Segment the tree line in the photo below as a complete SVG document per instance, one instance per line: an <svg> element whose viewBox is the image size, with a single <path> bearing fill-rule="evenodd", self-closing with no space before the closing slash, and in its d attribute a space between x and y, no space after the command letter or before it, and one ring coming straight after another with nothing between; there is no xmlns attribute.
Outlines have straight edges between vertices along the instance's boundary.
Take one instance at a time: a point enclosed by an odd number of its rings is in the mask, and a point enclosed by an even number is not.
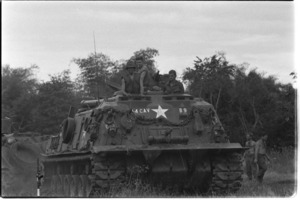
<svg viewBox="0 0 300 200"><path fill-rule="evenodd" d="M225 129L233 142L244 143L246 132L252 132L256 138L261 133L269 133L269 145L275 148L295 145L296 118L295 105L296 91L292 84L282 84L274 76L264 74L255 69L249 69L248 64L233 64L228 62L224 53L217 53L209 57L202 58L196 57L193 66L184 69L182 79L186 85L186 89L191 95L202 98L214 106ZM143 56L148 67L153 75L158 71L154 58L160 54L157 49L147 48L134 52L129 59L113 61L109 56L102 53L92 53L85 58L75 58L71 61L78 66L81 72L74 81L71 80L70 71L66 70L56 75L50 75L50 80L42 83L35 78L35 70L39 67L35 65L28 67L13 68L8 65L2 66L2 118L7 117L13 119L13 130L19 132L34 131L43 134L57 134L61 123L67 116L70 104L78 108L81 100L103 98L111 96L115 90L107 86L107 81L120 84L124 66L128 60L132 60L137 56ZM291 78L296 80L296 74L292 71Z"/></svg>

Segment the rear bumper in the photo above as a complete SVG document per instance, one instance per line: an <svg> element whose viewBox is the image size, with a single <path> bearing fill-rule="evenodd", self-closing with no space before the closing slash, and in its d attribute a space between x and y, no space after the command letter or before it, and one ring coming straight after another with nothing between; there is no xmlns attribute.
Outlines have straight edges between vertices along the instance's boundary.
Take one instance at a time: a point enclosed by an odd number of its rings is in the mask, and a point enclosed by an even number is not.
<svg viewBox="0 0 300 200"><path fill-rule="evenodd" d="M188 145L176 144L165 145L167 144L161 145L132 145L128 146L124 145L113 146L115 145L101 146L97 146L92 148L92 152L94 153L107 152L119 152L126 151L124 152L141 151L161 151L192 150L247 150L238 143L206 143L208 144Z"/></svg>
<svg viewBox="0 0 300 200"><path fill-rule="evenodd" d="M94 153L117 152L123 152L127 153L132 152L137 152L142 151L140 152L163 151L190 151L188 150L197 151L212 151L210 152L217 151L244 151L249 148L242 147L239 143L202 143L204 144L192 145L174 144L152 145L114 145L98 146L92 147L91 151L69 151L57 153L49 154L40 154L45 158L47 157L48 162L52 160L51 158L55 159L58 157L63 160L64 159L70 159L72 160L76 158L76 160L86 159L90 157L90 153Z"/></svg>

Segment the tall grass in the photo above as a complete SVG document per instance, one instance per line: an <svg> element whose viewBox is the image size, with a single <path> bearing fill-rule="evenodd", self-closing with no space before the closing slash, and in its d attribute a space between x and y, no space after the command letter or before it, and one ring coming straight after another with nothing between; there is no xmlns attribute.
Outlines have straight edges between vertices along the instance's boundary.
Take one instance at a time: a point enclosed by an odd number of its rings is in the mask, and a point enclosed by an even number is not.
<svg viewBox="0 0 300 200"><path fill-rule="evenodd" d="M271 162L269 166L269 171L278 173L283 174L294 174L297 162L296 163L295 156L296 152L294 148L292 147L285 147L287 148L283 148L281 152L275 151L270 151L269 156L271 160Z"/></svg>
<svg viewBox="0 0 300 200"><path fill-rule="evenodd" d="M293 147L287 147L282 149L282 151L277 151L271 150L268 154L271 160L268 164L268 168L265 174L264 179L262 184L259 184L256 180L251 181L247 180L246 175L244 175L244 179L243 184L240 190L236 193L231 195L241 197L289 197L295 194L296 190L296 174L295 172L297 163L295 158L296 152Z"/></svg>
<svg viewBox="0 0 300 200"><path fill-rule="evenodd" d="M295 156L295 150L292 148L283 148L282 152L272 151L269 152L270 162L262 184L260 184L254 180L250 181L247 180L246 175L242 175L244 179L242 185L239 191L233 194L222 195L221 197L289 197L295 194L296 188L296 183L295 171L296 167ZM123 183L106 190L103 190L95 192L92 197L112 197L116 198L123 197L155 198L160 197L164 198L185 197L215 197L215 194L202 194L195 190L185 190L178 188L159 185L154 185L142 179L139 176L134 178L130 177L127 183ZM31 190L26 190L19 188L18 190L10 191L10 193L5 195L2 190L2 195L11 197L14 196L32 197L36 196L35 184ZM53 194L44 194L41 196L53 196Z"/></svg>
<svg viewBox="0 0 300 200"><path fill-rule="evenodd" d="M96 196L105 197L140 197L144 198L163 197L217 197L285 197L289 197L295 194L296 188L295 180L296 182L295 171L296 164L295 159L295 149L290 147L286 147L288 148L283 148L281 152L270 150L269 155L271 161L268 165L268 169L265 175L263 183L259 184L256 180L248 181L245 174L243 177L243 181L240 190L235 193L223 195L222 196L214 194L202 194L197 191L193 190L184 190L177 188L164 187L160 185L152 185L148 183L142 182L141 179L135 179L128 184L118 187L111 188L109 191L105 191L94 195Z"/></svg>

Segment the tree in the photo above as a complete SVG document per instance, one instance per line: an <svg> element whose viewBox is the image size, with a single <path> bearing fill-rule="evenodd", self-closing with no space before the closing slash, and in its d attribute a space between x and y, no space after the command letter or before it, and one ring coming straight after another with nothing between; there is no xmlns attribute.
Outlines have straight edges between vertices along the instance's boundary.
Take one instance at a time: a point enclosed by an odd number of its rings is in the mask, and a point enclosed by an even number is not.
<svg viewBox="0 0 300 200"><path fill-rule="evenodd" d="M220 102L220 98L225 98L229 95L226 93L228 88L230 88L232 84L231 79L234 75L235 67L234 65L230 65L226 59L224 54L219 53L203 60L198 57L194 62L194 68L188 68L184 71L183 76L183 80L189 81L188 89L193 95L197 96L201 96L215 106L215 108L218 112Z"/></svg>
<svg viewBox="0 0 300 200"><path fill-rule="evenodd" d="M234 88L235 94L232 101L233 103L233 109L238 115L239 120L243 128L243 132L247 132L250 131L256 133L256 138L259 132L265 132L269 134L269 142L271 146L293 145L295 137L294 132L295 128L294 119L294 90L290 84L287 85L276 82L276 78L272 76L265 77L263 73L259 73L254 68L248 74L240 73L235 76L235 86ZM289 94L287 99L285 94L285 93ZM234 134L238 136L238 133Z"/></svg>
<svg viewBox="0 0 300 200"><path fill-rule="evenodd" d="M57 75L50 76L50 81L41 84L38 89L38 99L36 107L34 114L35 114L34 123L37 131L41 132L44 134L53 134L58 133L60 124L67 116L70 106L75 104L74 86L70 78L70 71L66 70L61 73Z"/></svg>
<svg viewBox="0 0 300 200"><path fill-rule="evenodd" d="M291 84L279 84L274 76L268 76L253 69L247 73L249 64L236 65L230 64L226 61L224 54L218 54L202 60L198 56L193 68L187 68L184 73L184 80L189 81L189 88L192 95L203 97L207 101L214 105L223 124L225 129L229 134L232 142L243 142L246 132L253 132L257 140L259 133L264 132L269 135L269 145L275 147L282 146L295 145L295 90Z"/></svg>
<svg viewBox="0 0 300 200"><path fill-rule="evenodd" d="M157 71L156 63L154 59L155 57L159 55L159 53L157 49L147 47L146 49L141 49L137 51L135 51L131 57L127 60L124 60L117 62L117 67L115 67L111 77L110 76L110 80L117 83L121 83L121 77L125 66L128 61L132 61L135 62L135 59L138 57L143 57L144 61L144 62L149 70L151 76L155 76L154 75Z"/></svg>
<svg viewBox="0 0 300 200"><path fill-rule="evenodd" d="M128 60L135 60L135 58L139 57L143 57L144 61L144 62L147 66L151 74L154 74L157 70L156 64L154 58L154 57L159 56L159 53L157 49L147 47L146 49L141 49L137 51L134 52L134 55Z"/></svg>
<svg viewBox="0 0 300 200"><path fill-rule="evenodd" d="M107 96L112 93L111 91L107 91L108 89L106 86L106 80L110 79L113 73L114 74L118 67L117 62L111 60L108 56L101 53L97 53L95 56L95 54L91 54L86 58L74 58L72 61L80 67L81 73L77 80L82 83L82 87L85 92L86 96L90 96L95 98L99 98L105 96Z"/></svg>
<svg viewBox="0 0 300 200"><path fill-rule="evenodd" d="M12 68L8 65L2 66L2 117L8 117L12 119L14 124L15 131L26 131L32 129L31 125L32 119L32 112L35 106L36 101L37 89L38 82L34 76L34 70L39 69L35 64L28 68Z"/></svg>
<svg viewBox="0 0 300 200"><path fill-rule="evenodd" d="M295 79L293 80L297 79L297 73L296 72L292 72L288 75L292 76L292 79Z"/></svg>
<svg viewBox="0 0 300 200"><path fill-rule="evenodd" d="M91 54L86 58L74 58L72 61L80 67L81 73L79 77L78 76L76 81L77 85L77 92L82 94L82 96L86 98L89 97L99 98L112 96L115 90L110 87L108 83L113 83L116 85L121 85L121 79L126 63L130 60L134 61L136 57L141 56L144 58L144 61L150 71L150 75L154 75L157 70L155 63L154 57L159 55L158 50L151 48L147 48L134 52L133 55L128 60L124 60L114 61L107 56L101 53L96 54Z"/></svg>

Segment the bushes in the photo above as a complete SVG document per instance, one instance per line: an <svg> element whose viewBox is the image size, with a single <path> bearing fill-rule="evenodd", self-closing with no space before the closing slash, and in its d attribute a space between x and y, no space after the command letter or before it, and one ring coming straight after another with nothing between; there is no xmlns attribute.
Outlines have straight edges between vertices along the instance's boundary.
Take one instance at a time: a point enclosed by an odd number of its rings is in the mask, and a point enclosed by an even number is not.
<svg viewBox="0 0 300 200"><path fill-rule="evenodd" d="M271 162L269 165L269 172L275 172L281 174L294 174L295 172L296 163L295 160L295 153L296 151L294 147L290 146L288 147L282 148L282 150L280 151L271 150L269 154L270 160L271 158Z"/></svg>

